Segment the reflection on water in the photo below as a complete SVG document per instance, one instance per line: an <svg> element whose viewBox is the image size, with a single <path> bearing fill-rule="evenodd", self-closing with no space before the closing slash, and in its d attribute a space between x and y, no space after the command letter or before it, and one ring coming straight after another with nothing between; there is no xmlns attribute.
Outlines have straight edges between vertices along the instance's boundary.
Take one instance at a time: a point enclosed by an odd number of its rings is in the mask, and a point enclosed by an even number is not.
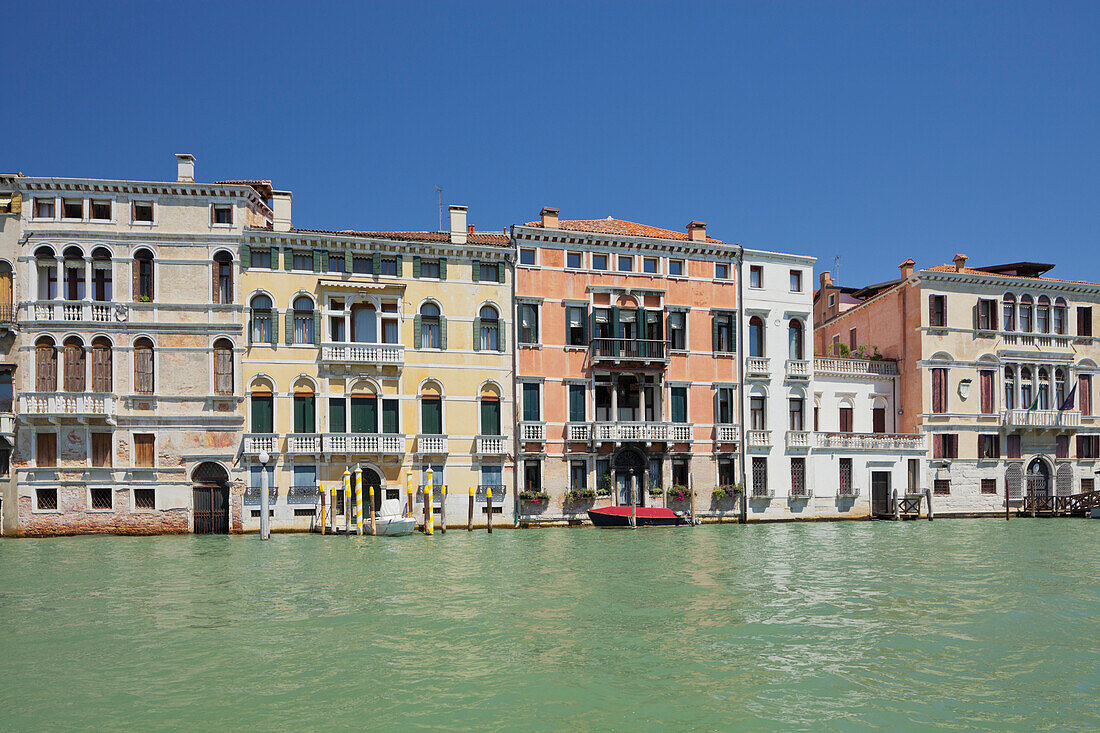
<svg viewBox="0 0 1100 733"><path fill-rule="evenodd" d="M803 523L646 530L540 530L370 539L278 534L262 545L256 537L80 538L0 541L0 715L6 729L260 727L276 729L443 727L454 730L495 727L610 729L671 727L700 729L820 728L1100 728L1096 613L1100 605L1100 521L1020 519L887 523Z"/></svg>

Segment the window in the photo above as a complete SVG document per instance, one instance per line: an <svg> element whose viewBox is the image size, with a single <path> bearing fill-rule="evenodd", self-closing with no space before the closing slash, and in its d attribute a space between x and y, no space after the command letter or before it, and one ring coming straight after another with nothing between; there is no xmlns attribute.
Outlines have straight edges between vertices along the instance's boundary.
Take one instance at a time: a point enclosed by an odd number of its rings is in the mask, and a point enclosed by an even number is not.
<svg viewBox="0 0 1100 733"><path fill-rule="evenodd" d="M1008 410L1014 409L1015 405L1015 374L1014 369L1010 366L1006 366L1004 372L1004 407Z"/></svg>
<svg viewBox="0 0 1100 733"><path fill-rule="evenodd" d="M566 325L567 329L566 338L567 345L580 346L587 345L587 308L582 306L568 306L566 309Z"/></svg>
<svg viewBox="0 0 1100 733"><path fill-rule="evenodd" d="M729 279L729 263L715 263L715 278L724 280Z"/></svg>
<svg viewBox="0 0 1100 733"><path fill-rule="evenodd" d="M112 348L109 340L104 337L96 337L92 343L92 391L98 393L108 393L113 392L113 369Z"/></svg>
<svg viewBox="0 0 1100 733"><path fill-rule="evenodd" d="M839 334L832 335L831 344L831 352L833 356L840 356L840 338Z"/></svg>
<svg viewBox="0 0 1100 733"><path fill-rule="evenodd" d="M53 251L48 247L39 247L35 252L37 268L37 294L39 300L54 300L57 296L58 273Z"/></svg>
<svg viewBox="0 0 1100 733"><path fill-rule="evenodd" d="M476 336L478 350L503 350L500 340L499 318L496 309L491 306L487 305L480 308L478 322L478 332Z"/></svg>
<svg viewBox="0 0 1100 733"><path fill-rule="evenodd" d="M758 395L754 395L750 397L750 429L755 430L766 430L765 397Z"/></svg>
<svg viewBox="0 0 1100 733"><path fill-rule="evenodd" d="M768 491L767 468L767 459L764 457L753 457L752 464L752 470L753 492L756 495L767 495Z"/></svg>
<svg viewBox="0 0 1100 733"><path fill-rule="evenodd" d="M1021 367L1020 372L1020 384L1021 408L1028 409L1032 403L1034 383L1031 369L1028 367Z"/></svg>
<svg viewBox="0 0 1100 733"><path fill-rule="evenodd" d="M503 282L503 269L501 265L499 268L497 263L488 263L480 262L477 267L477 280L483 282Z"/></svg>
<svg viewBox="0 0 1100 733"><path fill-rule="evenodd" d="M428 435L443 435L442 401L441 397L434 395L422 395L421 400L421 434Z"/></svg>
<svg viewBox="0 0 1100 733"><path fill-rule="evenodd" d="M212 204L212 223L216 225L232 225L233 221L233 212L231 204Z"/></svg>
<svg viewBox="0 0 1100 733"><path fill-rule="evenodd" d="M684 261L677 259L670 259L668 262L668 275L676 277L682 277L684 274Z"/></svg>
<svg viewBox="0 0 1100 733"><path fill-rule="evenodd" d="M933 493L937 495L950 495L950 481L945 479L937 479L933 481L934 485Z"/></svg>
<svg viewBox="0 0 1100 733"><path fill-rule="evenodd" d="M945 368L933 368L931 371L932 375L931 390L931 409L933 413L946 413L948 408L947 395L947 376L948 370Z"/></svg>
<svg viewBox="0 0 1100 733"><path fill-rule="evenodd" d="M133 434L134 446L134 466L139 467L155 467L154 434Z"/></svg>
<svg viewBox="0 0 1100 733"><path fill-rule="evenodd" d="M83 218L83 214L84 204L83 199L71 199L65 198L62 204L62 219L73 219L78 220Z"/></svg>
<svg viewBox="0 0 1100 733"><path fill-rule="evenodd" d="M789 323L788 335L789 349L789 359L799 361L804 359L804 330L802 322L797 319L792 319Z"/></svg>
<svg viewBox="0 0 1100 733"><path fill-rule="evenodd" d="M232 257L229 253L222 251L215 254L213 260L213 304L230 304L234 303L233 284L233 262Z"/></svg>
<svg viewBox="0 0 1100 733"><path fill-rule="evenodd" d="M113 509L113 490L108 488L94 488L90 490L91 510L109 510Z"/></svg>
<svg viewBox="0 0 1100 733"><path fill-rule="evenodd" d="M761 265L751 265L750 268L749 283L749 287L754 288L763 288L763 269Z"/></svg>
<svg viewBox="0 0 1100 733"><path fill-rule="evenodd" d="M686 350L687 346L686 331L686 313L679 311L671 311L668 316L668 330L671 350Z"/></svg>
<svg viewBox="0 0 1100 733"><path fill-rule="evenodd" d="M291 264L292 270L303 271L313 271L314 259L312 252L294 251L291 254Z"/></svg>
<svg viewBox="0 0 1100 733"><path fill-rule="evenodd" d="M142 302L150 302L154 296L154 283L153 256L151 251L143 248L136 251L133 256L133 290L134 300Z"/></svg>
<svg viewBox="0 0 1100 733"><path fill-rule="evenodd" d="M274 432L273 395L269 391L254 390L250 396L251 432L258 434L266 434Z"/></svg>
<svg viewBox="0 0 1100 733"><path fill-rule="evenodd" d="M995 372L988 370L981 370L979 374L980 408L982 414L993 414L994 410L994 386Z"/></svg>
<svg viewBox="0 0 1100 733"><path fill-rule="evenodd" d="M1091 375L1079 375L1078 388L1078 405L1082 416L1091 416Z"/></svg>
<svg viewBox="0 0 1100 733"><path fill-rule="evenodd" d="M1036 326L1039 333L1050 333L1050 300L1048 296L1042 295L1037 299L1036 318Z"/></svg>
<svg viewBox="0 0 1100 733"><path fill-rule="evenodd" d="M586 387L582 384L567 384L568 404L568 420L571 422L584 422L586 419Z"/></svg>
<svg viewBox="0 0 1100 733"><path fill-rule="evenodd" d="M36 466L41 467L53 467L57 465L57 433L51 432L41 432L36 434Z"/></svg>
<svg viewBox="0 0 1100 733"><path fill-rule="evenodd" d="M378 274L388 276L398 276L398 262L396 257L382 257L378 259L379 265L379 270Z"/></svg>
<svg viewBox="0 0 1100 733"><path fill-rule="evenodd" d="M1025 294L1020 298L1019 315L1019 327L1021 331L1029 333L1032 331L1033 300L1030 295Z"/></svg>
<svg viewBox="0 0 1100 733"><path fill-rule="evenodd" d="M579 252L567 252L566 257L566 267L570 269L582 269L583 255Z"/></svg>
<svg viewBox="0 0 1100 733"><path fill-rule="evenodd" d="M57 489L41 489L36 489L36 509L40 511L56 511L58 507Z"/></svg>
<svg viewBox="0 0 1100 733"><path fill-rule="evenodd" d="M853 423L854 411L852 406L841 406L839 409L839 431L843 433L849 433L853 432Z"/></svg>
<svg viewBox="0 0 1100 733"><path fill-rule="evenodd" d="M141 223L153 223L154 219L154 204L150 201L133 201L131 205L131 214L132 222Z"/></svg>
<svg viewBox="0 0 1100 733"><path fill-rule="evenodd" d="M842 495L851 495L853 486L852 483L852 458L839 458L839 493Z"/></svg>
<svg viewBox="0 0 1100 733"><path fill-rule="evenodd" d="M799 270L790 270L790 292L802 292L802 272Z"/></svg>
<svg viewBox="0 0 1100 733"><path fill-rule="evenodd" d="M1052 311L1052 319L1053 331L1055 334L1066 335L1066 318L1067 308L1065 300L1059 296L1055 301Z"/></svg>
<svg viewBox="0 0 1100 733"><path fill-rule="evenodd" d="M133 345L134 361L134 393L150 395L154 393L154 360L153 345L151 340L143 337L136 340Z"/></svg>
<svg viewBox="0 0 1100 733"><path fill-rule="evenodd" d="M136 488L133 490L134 502L134 508L138 510L155 510L155 489L149 488L144 488L140 489Z"/></svg>
<svg viewBox="0 0 1100 733"><path fill-rule="evenodd" d="M671 422L676 423L688 423L687 391L687 387L683 386L674 386L670 388L670 412ZM721 414L721 402L722 398L720 394L719 399L720 407L719 411ZM720 388L719 393L723 389L729 388Z"/></svg>
<svg viewBox="0 0 1100 733"><path fill-rule="evenodd" d="M958 458L958 434L933 434L933 458L950 459Z"/></svg>
<svg viewBox="0 0 1100 733"><path fill-rule="evenodd" d="M1018 434L1007 435L1006 444L1006 458L1021 458L1021 436Z"/></svg>
<svg viewBox="0 0 1100 733"><path fill-rule="evenodd" d="M372 268L372 258L365 256L359 256L357 255L352 257L352 272L358 274L371 274Z"/></svg>
<svg viewBox="0 0 1100 733"><path fill-rule="evenodd" d="M608 268L607 254L592 254L592 269L595 270L606 271Z"/></svg>
<svg viewBox="0 0 1100 733"><path fill-rule="evenodd" d="M541 420L540 392L540 383L522 383L522 413L521 420L531 422L537 422Z"/></svg>
<svg viewBox="0 0 1100 733"><path fill-rule="evenodd" d="M715 312L712 317L713 325L713 337L712 341L713 351L717 353L732 353L736 351L735 338L736 338L734 314L725 312Z"/></svg>
<svg viewBox="0 0 1100 733"><path fill-rule="evenodd" d="M805 458L798 457L796 458L791 458L791 496L807 496L808 492L805 477Z"/></svg>
<svg viewBox="0 0 1100 733"><path fill-rule="evenodd" d="M929 295L929 327L946 327L946 296L942 295Z"/></svg>
<svg viewBox="0 0 1100 733"><path fill-rule="evenodd" d="M1100 457L1100 435L1077 435L1077 457L1089 459Z"/></svg>
<svg viewBox="0 0 1100 733"><path fill-rule="evenodd" d="M1000 436L995 434L978 434L978 459L996 459L1000 457Z"/></svg>
<svg viewBox="0 0 1100 733"><path fill-rule="evenodd" d="M64 391L71 392L85 392L86 376L86 351L82 341L77 337L69 337L64 344Z"/></svg>
<svg viewBox="0 0 1100 733"><path fill-rule="evenodd" d="M35 218L46 219L53 219L54 215L55 199L51 198L34 198L34 206Z"/></svg>
<svg viewBox="0 0 1100 733"><path fill-rule="evenodd" d="M733 424L735 421L735 391L733 387L719 387L716 391L717 407L715 418L717 423L724 424ZM751 401L760 400L760 409L763 409L763 397L752 397ZM685 411L686 413L686 387L675 388L684 392ZM686 422L686 417L680 422ZM763 421L761 418L761 425Z"/></svg>
<svg viewBox="0 0 1100 733"><path fill-rule="evenodd" d="M340 273L344 272L346 259L343 253L335 252L327 252L326 271L330 273Z"/></svg>
<svg viewBox="0 0 1100 733"><path fill-rule="evenodd" d="M1069 458L1070 446L1070 435L1056 435L1056 458L1064 459Z"/></svg>
<svg viewBox="0 0 1100 733"><path fill-rule="evenodd" d="M496 436L501 434L501 409L500 399L493 397L483 396L481 400L481 421L480 434Z"/></svg>
<svg viewBox="0 0 1100 733"><path fill-rule="evenodd" d="M99 302L108 302L113 300L113 279L111 255L110 251L101 247L95 249L92 254L92 299Z"/></svg>
<svg viewBox="0 0 1100 733"><path fill-rule="evenodd" d="M232 343L227 339L217 339L213 345L214 361L214 394L221 396L230 396L234 395L233 348Z"/></svg>
<svg viewBox="0 0 1100 733"><path fill-rule="evenodd" d="M534 344L538 343L539 334L538 323L538 304L522 303L518 305L519 313L519 343Z"/></svg>
<svg viewBox="0 0 1100 733"><path fill-rule="evenodd" d="M1095 480L1091 478L1081 478L1081 492L1090 492L1094 490L1095 484Z"/></svg>
<svg viewBox="0 0 1100 733"><path fill-rule="evenodd" d="M617 258L617 271L622 272L633 272L633 256L629 255L619 255Z"/></svg>
<svg viewBox="0 0 1100 733"><path fill-rule="evenodd" d="M100 200L92 199L90 206L91 220L108 221L112 219L112 202L109 200Z"/></svg>
<svg viewBox="0 0 1100 733"><path fill-rule="evenodd" d="M536 253L535 249L529 248L520 248L519 261L521 265L528 265L532 266L536 264Z"/></svg>
<svg viewBox="0 0 1100 733"><path fill-rule="evenodd" d="M856 328L850 328L848 334L848 343L849 347L853 352L857 350L858 346L858 336Z"/></svg>
<svg viewBox="0 0 1100 733"><path fill-rule="evenodd" d="M397 344L400 340L397 315L397 303L383 303L381 320L382 326L382 343L391 344Z"/></svg>
<svg viewBox="0 0 1100 733"><path fill-rule="evenodd" d="M672 482L673 486L681 486L686 487L689 482L689 459L685 457L672 457L671 464Z"/></svg>
<svg viewBox="0 0 1100 733"><path fill-rule="evenodd" d="M828 297L828 307L831 308L835 307L836 303L836 297L835 293L830 293Z"/></svg>
<svg viewBox="0 0 1100 733"><path fill-rule="evenodd" d="M718 486L733 486L737 485L735 460L729 456L719 456L717 461L718 477Z"/></svg>
<svg viewBox="0 0 1100 733"><path fill-rule="evenodd" d="M907 463L907 482L908 488L912 491L916 491L920 485L920 459L909 459Z"/></svg>
<svg viewBox="0 0 1100 733"><path fill-rule="evenodd" d="M587 465L585 461L570 461L570 490L575 491L579 491L587 489Z"/></svg>
<svg viewBox="0 0 1100 733"><path fill-rule="evenodd" d="M315 325L314 302L307 296L298 296L293 303L293 335L291 343L298 344L314 344L315 335L314 331Z"/></svg>
<svg viewBox="0 0 1100 733"><path fill-rule="evenodd" d="M525 460L523 463L523 490L529 492L540 492L542 487L541 480L541 462L537 460Z"/></svg>
<svg viewBox="0 0 1100 733"><path fill-rule="evenodd" d="M1092 336L1092 306L1079 306L1077 309L1077 336Z"/></svg>
<svg viewBox="0 0 1100 733"><path fill-rule="evenodd" d="M753 316L749 322L749 357L765 357L765 325L763 319L758 316Z"/></svg>
<svg viewBox="0 0 1100 733"><path fill-rule="evenodd" d="M655 258L643 258L642 262L643 268L643 272L649 274L657 274L659 269L658 264L658 260Z"/></svg>
<svg viewBox="0 0 1100 733"><path fill-rule="evenodd" d="M265 295L258 295L252 298L250 305L251 310L249 334L252 343L273 343L277 340L273 337L273 326L275 315L272 309L272 300Z"/></svg>
<svg viewBox="0 0 1100 733"><path fill-rule="evenodd" d="M793 397L789 399L789 429L792 431L804 431L804 399L800 397Z"/></svg>
<svg viewBox="0 0 1100 733"><path fill-rule="evenodd" d="M425 278L440 278L441 268L439 259L428 259L420 258L420 277Z"/></svg>
<svg viewBox="0 0 1100 733"><path fill-rule="evenodd" d="M882 434L886 433L886 407L872 407L872 432L876 434Z"/></svg>
<svg viewBox="0 0 1100 733"><path fill-rule="evenodd" d="M272 250L269 248L258 248L249 250L249 256L250 260L249 265L252 268L263 268L270 269L272 261Z"/></svg>
<svg viewBox="0 0 1100 733"><path fill-rule="evenodd" d="M981 479L980 487L981 494L997 494L997 483L996 479Z"/></svg>
<svg viewBox="0 0 1100 733"><path fill-rule="evenodd" d="M1002 315L1003 327L1005 331L1014 331L1016 327L1016 298L1014 294L1008 293L1003 296L1002 303Z"/></svg>
<svg viewBox="0 0 1100 733"><path fill-rule="evenodd" d="M316 412L316 398L311 389L296 391L292 397L292 429L295 434L311 434L316 432L316 424L315 420ZM352 397L352 431L356 432L356 400L361 398ZM373 428L362 432L374 432Z"/></svg>

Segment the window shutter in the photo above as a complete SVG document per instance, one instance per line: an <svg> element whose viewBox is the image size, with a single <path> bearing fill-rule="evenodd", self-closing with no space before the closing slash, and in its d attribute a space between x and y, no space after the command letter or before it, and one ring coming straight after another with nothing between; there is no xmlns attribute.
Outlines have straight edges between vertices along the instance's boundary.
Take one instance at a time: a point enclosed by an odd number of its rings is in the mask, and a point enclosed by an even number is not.
<svg viewBox="0 0 1100 733"><path fill-rule="evenodd" d="M328 256L326 251L315 249L313 252L313 272L322 272L325 268L325 264L323 260Z"/></svg>
<svg viewBox="0 0 1100 733"><path fill-rule="evenodd" d="M401 254L397 254L395 258L396 262L396 277L403 277L403 257Z"/></svg>
<svg viewBox="0 0 1100 733"><path fill-rule="evenodd" d="M480 260L472 260L472 282L479 282L480 278Z"/></svg>
<svg viewBox="0 0 1100 733"><path fill-rule="evenodd" d="M505 263L501 262L497 264L498 283L505 283Z"/></svg>
<svg viewBox="0 0 1100 733"><path fill-rule="evenodd" d="M990 328L993 330L998 330L998 303L995 299L988 300L990 315Z"/></svg>
<svg viewBox="0 0 1100 733"><path fill-rule="evenodd" d="M589 314L587 305L583 306L582 323L582 344L587 346L590 340L589 321Z"/></svg>
<svg viewBox="0 0 1100 733"><path fill-rule="evenodd" d="M447 258L439 258L439 277L442 281L447 279Z"/></svg>
<svg viewBox="0 0 1100 733"><path fill-rule="evenodd" d="M480 339L481 321L480 317L475 317L473 320L473 351L480 351ZM499 341L499 334L498 339Z"/></svg>
<svg viewBox="0 0 1100 733"><path fill-rule="evenodd" d="M132 283L131 300L135 302L139 300L140 292L140 275L139 273L140 267L138 259L132 259Z"/></svg>
<svg viewBox="0 0 1100 733"><path fill-rule="evenodd" d="M313 312L313 346L320 346L321 340L321 314L320 310L316 309Z"/></svg>
<svg viewBox="0 0 1100 733"><path fill-rule="evenodd" d="M498 320L498 351L502 352L506 351L505 338L506 327L504 318L502 318Z"/></svg>
<svg viewBox="0 0 1100 733"><path fill-rule="evenodd" d="M270 316L269 320L270 324L270 344L273 346L278 343L279 331L278 310L273 308L269 311Z"/></svg>
<svg viewBox="0 0 1100 733"><path fill-rule="evenodd" d="M212 285L212 304L220 304L219 282L218 284L219 276L219 264L215 261L211 261Z"/></svg>
<svg viewBox="0 0 1100 733"><path fill-rule="evenodd" d="M973 307L972 312L972 316L973 328L977 331L980 327L980 313L981 305L982 301L980 299Z"/></svg>
<svg viewBox="0 0 1100 733"><path fill-rule="evenodd" d="M935 315L935 295L929 295L928 306L928 320L929 326L933 326L936 324Z"/></svg>
<svg viewBox="0 0 1100 733"><path fill-rule="evenodd" d="M440 316L440 347L443 351L447 349L447 318L444 316Z"/></svg>
<svg viewBox="0 0 1100 733"><path fill-rule="evenodd" d="M345 251L344 262L344 273L353 273L353 253L349 250Z"/></svg>
<svg viewBox="0 0 1100 733"><path fill-rule="evenodd" d="M374 252L372 258L372 270L374 275L377 275L381 273L381 256L380 252Z"/></svg>
<svg viewBox="0 0 1100 733"><path fill-rule="evenodd" d="M420 256L414 256L412 266L412 274L413 278L420 278L421 274L421 260Z"/></svg>
<svg viewBox="0 0 1100 733"><path fill-rule="evenodd" d="M712 314L712 351L717 352L719 351L719 323L717 314Z"/></svg>
<svg viewBox="0 0 1100 733"><path fill-rule="evenodd" d="M250 246L246 244L242 244L240 248L240 257L242 269L247 269L251 267Z"/></svg>
<svg viewBox="0 0 1100 733"><path fill-rule="evenodd" d="M289 271L293 269L293 265L294 253L292 249L287 247L288 248L283 248L283 260L284 270Z"/></svg>
<svg viewBox="0 0 1100 733"><path fill-rule="evenodd" d="M285 310L285 343L291 346L294 342L294 311L292 307Z"/></svg>
<svg viewBox="0 0 1100 733"><path fill-rule="evenodd" d="M419 314L414 317L414 348L418 349L422 348L422 333L421 335L422 321L421 317Z"/></svg>
<svg viewBox="0 0 1100 733"><path fill-rule="evenodd" d="M93 392L102 393L108 393L112 391L111 349L101 346L97 346L93 348L92 370L93 372Z"/></svg>

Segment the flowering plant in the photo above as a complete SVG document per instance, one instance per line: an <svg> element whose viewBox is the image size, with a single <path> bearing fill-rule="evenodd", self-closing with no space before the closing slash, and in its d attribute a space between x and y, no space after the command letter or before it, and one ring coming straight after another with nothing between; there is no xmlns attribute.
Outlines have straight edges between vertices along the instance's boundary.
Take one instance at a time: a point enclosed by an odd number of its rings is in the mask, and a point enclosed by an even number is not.
<svg viewBox="0 0 1100 733"><path fill-rule="evenodd" d="M596 489L586 488L579 489L572 489L565 494L565 501L568 503L573 503L596 498L597 494Z"/></svg>
<svg viewBox="0 0 1100 733"><path fill-rule="evenodd" d="M718 501L732 498L736 495L742 493L743 487L739 485L720 485L715 488L712 494L713 498Z"/></svg>
<svg viewBox="0 0 1100 733"><path fill-rule="evenodd" d="M547 503L549 500L549 495L542 491L537 491L525 490L520 492L520 499L523 501L534 504Z"/></svg>
<svg viewBox="0 0 1100 733"><path fill-rule="evenodd" d="M694 495L693 491L687 487L682 485L673 485L669 491L669 497L671 500L680 502L687 501L689 497Z"/></svg>

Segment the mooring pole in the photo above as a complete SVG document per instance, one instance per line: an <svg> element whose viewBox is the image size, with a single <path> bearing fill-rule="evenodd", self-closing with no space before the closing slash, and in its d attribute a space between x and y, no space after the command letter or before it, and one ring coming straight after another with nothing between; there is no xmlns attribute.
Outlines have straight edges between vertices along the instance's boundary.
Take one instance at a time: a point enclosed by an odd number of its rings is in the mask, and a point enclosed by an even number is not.
<svg viewBox="0 0 1100 733"><path fill-rule="evenodd" d="M931 522L934 518L932 500L932 493L931 489L926 488L924 491L927 503L927 519Z"/></svg>
<svg viewBox="0 0 1100 733"><path fill-rule="evenodd" d="M441 534L445 534L447 529L446 520L447 487L445 483L441 488L441 509L440 528Z"/></svg>
<svg viewBox="0 0 1100 733"><path fill-rule="evenodd" d="M637 499L636 494L638 479L634 474L633 469L630 469L630 504L631 508L630 521L630 527L636 527L636 509Z"/></svg>
<svg viewBox="0 0 1100 733"><path fill-rule="evenodd" d="M469 500L468 519L467 532L472 531L474 519L475 495L474 485L469 487Z"/></svg>
<svg viewBox="0 0 1100 733"><path fill-rule="evenodd" d="M694 525L696 521L695 502L694 487L693 476L689 473L687 488L689 496L691 519L692 524Z"/></svg>
<svg viewBox="0 0 1100 733"><path fill-rule="evenodd" d="M363 535L363 525L364 521L363 510L363 498L362 471L360 465L357 464L354 475L355 479L356 524L356 531L357 535Z"/></svg>
<svg viewBox="0 0 1100 733"><path fill-rule="evenodd" d="M434 477L434 473L430 466L427 470L425 485L423 490L424 506L424 528L425 534L433 534L432 499L432 492Z"/></svg>
<svg viewBox="0 0 1100 733"><path fill-rule="evenodd" d="M320 533L324 536L326 528L326 512L327 494L322 484L318 481L318 487L321 504L320 510L321 518L321 522Z"/></svg>
<svg viewBox="0 0 1100 733"><path fill-rule="evenodd" d="M373 485L369 487L369 501L370 523L371 536L376 536L376 525L375 502L375 488Z"/></svg>
<svg viewBox="0 0 1100 733"><path fill-rule="evenodd" d="M412 471L410 470L407 475L406 484L407 499L406 516L414 516L414 492Z"/></svg>
<svg viewBox="0 0 1100 733"><path fill-rule="evenodd" d="M486 486L486 501L487 523L487 532L492 533L492 486Z"/></svg>
<svg viewBox="0 0 1100 733"><path fill-rule="evenodd" d="M270 460L270 454L266 451L262 451L258 457L261 464L260 530L261 540L268 540L270 536L269 497L269 479L267 469L267 465Z"/></svg>
<svg viewBox="0 0 1100 733"><path fill-rule="evenodd" d="M1006 521L1010 521L1010 504L1009 500L1010 496L1010 489L1006 480L1005 489L1005 517Z"/></svg>
<svg viewBox="0 0 1100 733"><path fill-rule="evenodd" d="M343 479L345 503L348 507L345 512L346 520L347 533L350 534L354 518L352 515L354 512L353 489L351 482L351 474L350 467L346 467L343 475Z"/></svg>
<svg viewBox="0 0 1100 733"><path fill-rule="evenodd" d="M897 493L897 489L892 489L891 495L893 507L893 513L895 521L900 520L900 507L898 502Z"/></svg>

